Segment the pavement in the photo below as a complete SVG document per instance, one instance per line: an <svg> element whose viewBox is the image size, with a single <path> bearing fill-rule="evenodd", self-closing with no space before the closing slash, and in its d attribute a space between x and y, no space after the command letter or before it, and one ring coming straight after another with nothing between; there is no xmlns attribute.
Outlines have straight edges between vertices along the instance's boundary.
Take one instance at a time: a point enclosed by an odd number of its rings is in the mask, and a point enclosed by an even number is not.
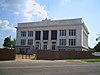
<svg viewBox="0 0 100 75"><path fill-rule="evenodd" d="M8 61L0 61L0 75L100 75L100 62L89 62L73 61L57 60L36 60L22 59L23 60Z"/></svg>

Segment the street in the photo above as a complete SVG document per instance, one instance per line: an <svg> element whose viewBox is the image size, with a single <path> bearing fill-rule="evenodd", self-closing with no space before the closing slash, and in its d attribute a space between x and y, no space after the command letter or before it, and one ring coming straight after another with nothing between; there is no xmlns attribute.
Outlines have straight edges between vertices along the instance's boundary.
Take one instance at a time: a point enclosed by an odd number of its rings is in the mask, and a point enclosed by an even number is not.
<svg viewBox="0 0 100 75"><path fill-rule="evenodd" d="M0 75L100 75L100 62L69 62L61 60L33 60L31 61L0 61Z"/></svg>

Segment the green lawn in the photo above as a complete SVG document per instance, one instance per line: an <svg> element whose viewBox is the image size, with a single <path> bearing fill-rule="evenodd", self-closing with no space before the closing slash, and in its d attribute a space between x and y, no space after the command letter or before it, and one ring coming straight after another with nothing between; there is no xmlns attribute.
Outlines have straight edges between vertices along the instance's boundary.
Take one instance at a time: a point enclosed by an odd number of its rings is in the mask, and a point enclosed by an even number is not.
<svg viewBox="0 0 100 75"><path fill-rule="evenodd" d="M100 58L91 58L87 59L66 59L64 60L71 61L78 61L91 62L100 62Z"/></svg>

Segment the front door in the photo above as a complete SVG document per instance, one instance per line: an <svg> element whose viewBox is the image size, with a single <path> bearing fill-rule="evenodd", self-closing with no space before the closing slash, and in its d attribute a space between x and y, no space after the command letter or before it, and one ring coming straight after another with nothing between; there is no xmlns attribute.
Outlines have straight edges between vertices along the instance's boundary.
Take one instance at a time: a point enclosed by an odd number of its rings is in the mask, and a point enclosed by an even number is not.
<svg viewBox="0 0 100 75"><path fill-rule="evenodd" d="M55 50L56 48L56 42L52 42L52 50Z"/></svg>

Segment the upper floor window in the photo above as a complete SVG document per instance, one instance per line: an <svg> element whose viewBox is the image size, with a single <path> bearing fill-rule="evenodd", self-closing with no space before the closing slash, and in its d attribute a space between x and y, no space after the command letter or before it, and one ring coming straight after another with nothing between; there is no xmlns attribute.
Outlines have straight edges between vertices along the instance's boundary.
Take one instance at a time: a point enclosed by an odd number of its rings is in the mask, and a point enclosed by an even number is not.
<svg viewBox="0 0 100 75"><path fill-rule="evenodd" d="M59 45L62 46L66 46L66 39L60 39L59 41Z"/></svg>
<svg viewBox="0 0 100 75"><path fill-rule="evenodd" d="M35 34L35 40L40 40L41 38L41 31L36 31Z"/></svg>
<svg viewBox="0 0 100 75"><path fill-rule="evenodd" d="M32 37L33 35L33 31L28 31L28 37Z"/></svg>
<svg viewBox="0 0 100 75"><path fill-rule="evenodd" d="M69 39L69 46L76 46L76 39Z"/></svg>
<svg viewBox="0 0 100 75"><path fill-rule="evenodd" d="M26 31L21 31L21 37L26 37Z"/></svg>
<svg viewBox="0 0 100 75"><path fill-rule="evenodd" d="M60 36L66 36L66 30L60 30Z"/></svg>
<svg viewBox="0 0 100 75"><path fill-rule="evenodd" d="M76 34L76 29L69 29L69 36L75 36Z"/></svg>
<svg viewBox="0 0 100 75"><path fill-rule="evenodd" d="M28 39L28 45L33 45L33 39Z"/></svg>
<svg viewBox="0 0 100 75"><path fill-rule="evenodd" d="M43 31L43 40L48 40L49 32L47 31Z"/></svg>
<svg viewBox="0 0 100 75"><path fill-rule="evenodd" d="M21 39L21 45L25 45L26 43L26 39Z"/></svg>
<svg viewBox="0 0 100 75"><path fill-rule="evenodd" d="M52 30L51 33L51 40L57 40L57 30Z"/></svg>

